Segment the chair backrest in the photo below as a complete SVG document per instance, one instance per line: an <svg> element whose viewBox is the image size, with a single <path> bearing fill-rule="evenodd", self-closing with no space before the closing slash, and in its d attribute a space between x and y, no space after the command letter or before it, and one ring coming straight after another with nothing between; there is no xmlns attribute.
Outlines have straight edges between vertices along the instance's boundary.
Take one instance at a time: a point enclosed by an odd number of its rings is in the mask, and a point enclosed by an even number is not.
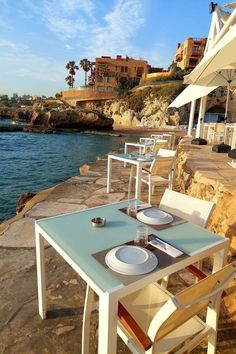
<svg viewBox="0 0 236 354"><path fill-rule="evenodd" d="M163 134L158 134L160 135L155 134L151 134L151 136L149 137L156 139L162 139L163 138Z"/></svg>
<svg viewBox="0 0 236 354"><path fill-rule="evenodd" d="M175 156L176 154L176 150L173 150L160 148L158 152L158 156L168 157Z"/></svg>
<svg viewBox="0 0 236 354"><path fill-rule="evenodd" d="M160 202L160 209L171 213L195 224L202 227L205 227L208 220L213 210L214 206L213 202L203 200L193 197L168 189L166 189L164 193Z"/></svg>
<svg viewBox="0 0 236 354"><path fill-rule="evenodd" d="M168 142L169 141L165 140L159 139L161 140L156 140L153 146L152 151L155 154L157 154L159 150L159 149L164 148L167 146Z"/></svg>
<svg viewBox="0 0 236 354"><path fill-rule="evenodd" d="M155 140L156 139L152 138L141 137L139 141L141 142L139 143L146 143L144 144L149 143L153 143L154 145Z"/></svg>
<svg viewBox="0 0 236 354"><path fill-rule="evenodd" d="M236 275L236 261L235 261L213 274L190 287L186 288L175 296L166 302L153 318L149 326L148 335L152 341L157 341L159 340L180 326L193 317L201 312L208 307L215 308L217 305L217 301L221 295L223 290L226 286ZM211 326L211 323L207 324Z"/></svg>
<svg viewBox="0 0 236 354"><path fill-rule="evenodd" d="M153 176L157 175L162 177L167 178L171 172L174 161L174 157L166 157L158 156L158 157L154 159L151 165L150 170L151 175Z"/></svg>
<svg viewBox="0 0 236 354"><path fill-rule="evenodd" d="M163 139L169 140L168 141L168 148L169 148L171 149L173 145L175 137L173 134L163 134Z"/></svg>
<svg viewBox="0 0 236 354"><path fill-rule="evenodd" d="M215 128L215 132L219 133L223 133L225 129L225 123L217 123Z"/></svg>

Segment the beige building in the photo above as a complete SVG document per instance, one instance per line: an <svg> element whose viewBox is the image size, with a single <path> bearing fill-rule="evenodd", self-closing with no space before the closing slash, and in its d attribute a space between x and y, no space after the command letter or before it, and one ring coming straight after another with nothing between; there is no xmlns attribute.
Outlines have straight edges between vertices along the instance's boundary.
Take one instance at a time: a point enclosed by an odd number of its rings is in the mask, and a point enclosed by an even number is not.
<svg viewBox="0 0 236 354"><path fill-rule="evenodd" d="M91 102L95 103L115 98L117 95L118 81L120 77L125 77L139 80L150 68L146 60L140 60L127 57L123 57L118 54L115 59L107 56L103 56L94 60L91 76L89 76L89 85L76 88L71 88L68 90L62 92L62 99L70 104L74 106L90 106Z"/></svg>
<svg viewBox="0 0 236 354"><path fill-rule="evenodd" d="M112 91L116 90L118 86L117 81L120 77L125 77L135 79L141 79L142 75L148 71L148 62L145 60L140 60L127 57L122 57L121 55L117 55L115 59L108 56L104 56L95 59L93 72L94 78L93 84L95 89L99 91Z"/></svg>
<svg viewBox="0 0 236 354"><path fill-rule="evenodd" d="M179 67L184 70L185 69L192 69L199 63L202 58L203 57L206 44L207 38L187 38L184 42L183 44L178 43L178 45L174 58L174 63L176 63L178 67Z"/></svg>

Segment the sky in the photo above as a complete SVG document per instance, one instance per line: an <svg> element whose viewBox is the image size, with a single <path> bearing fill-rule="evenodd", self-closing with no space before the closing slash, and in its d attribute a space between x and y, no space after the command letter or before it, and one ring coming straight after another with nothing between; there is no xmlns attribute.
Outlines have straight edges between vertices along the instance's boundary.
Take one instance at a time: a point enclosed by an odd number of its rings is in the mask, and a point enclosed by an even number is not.
<svg viewBox="0 0 236 354"><path fill-rule="evenodd" d="M13 93L24 94L54 96L58 92L67 89L65 78L67 74L65 66L68 61L75 60L78 65L81 59L86 58L92 61L97 57L104 55L114 57L120 55L147 60L151 66L167 68L172 62L178 41L182 43L187 37L207 37L211 20L208 0L67 0L0 0L0 94L7 94L11 96ZM75 86L84 85L84 73L81 68L77 73L75 79Z"/></svg>

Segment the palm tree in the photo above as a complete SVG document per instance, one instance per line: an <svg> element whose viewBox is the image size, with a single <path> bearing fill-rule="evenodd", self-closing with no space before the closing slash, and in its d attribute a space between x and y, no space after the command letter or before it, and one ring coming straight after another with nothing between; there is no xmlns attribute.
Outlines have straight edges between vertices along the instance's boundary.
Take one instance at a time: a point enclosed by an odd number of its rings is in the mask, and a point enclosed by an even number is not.
<svg viewBox="0 0 236 354"><path fill-rule="evenodd" d="M102 65L99 69L100 69L99 72L99 76L100 74L103 78L103 82L104 90L105 92L105 86L106 86L105 84L106 80L105 80L108 76L109 78L110 71L107 64Z"/></svg>
<svg viewBox="0 0 236 354"><path fill-rule="evenodd" d="M89 60L85 58L86 59L82 59L80 62L80 66L85 72L85 87L87 84L87 74L90 69L91 69L92 65L92 64Z"/></svg>
<svg viewBox="0 0 236 354"><path fill-rule="evenodd" d="M65 79L65 80L70 88L73 88L74 83L75 79L74 79L73 75L68 75Z"/></svg>
<svg viewBox="0 0 236 354"><path fill-rule="evenodd" d="M79 70L79 67L77 66L75 61L69 61L66 65L65 67L68 71L69 72L69 76L66 76L68 77L64 79L67 81L67 82L69 86L73 88L74 83L75 79L74 78L76 71L77 70ZM68 78L71 76L71 79ZM69 83L70 81L70 85Z"/></svg>

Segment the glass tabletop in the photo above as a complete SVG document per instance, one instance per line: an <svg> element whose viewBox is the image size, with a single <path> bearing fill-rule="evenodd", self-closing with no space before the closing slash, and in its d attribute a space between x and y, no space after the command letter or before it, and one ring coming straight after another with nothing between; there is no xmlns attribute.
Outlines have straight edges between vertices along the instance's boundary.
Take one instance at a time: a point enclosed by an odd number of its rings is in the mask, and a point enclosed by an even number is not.
<svg viewBox="0 0 236 354"><path fill-rule="evenodd" d="M136 226L142 222L123 213L119 209L128 207L128 201L123 201L118 203L107 205L73 213L39 220L35 222L40 227L79 268L86 273L91 280L103 291L109 291L123 284L107 269L97 262L93 255L97 252L123 244L135 239L136 233ZM177 248L189 255L194 254L203 249L209 248L222 241L223 238L188 222L158 231L159 236ZM95 228L91 225L91 219L95 217L106 217L106 223L105 227ZM157 234L157 230L147 225L149 233Z"/></svg>

